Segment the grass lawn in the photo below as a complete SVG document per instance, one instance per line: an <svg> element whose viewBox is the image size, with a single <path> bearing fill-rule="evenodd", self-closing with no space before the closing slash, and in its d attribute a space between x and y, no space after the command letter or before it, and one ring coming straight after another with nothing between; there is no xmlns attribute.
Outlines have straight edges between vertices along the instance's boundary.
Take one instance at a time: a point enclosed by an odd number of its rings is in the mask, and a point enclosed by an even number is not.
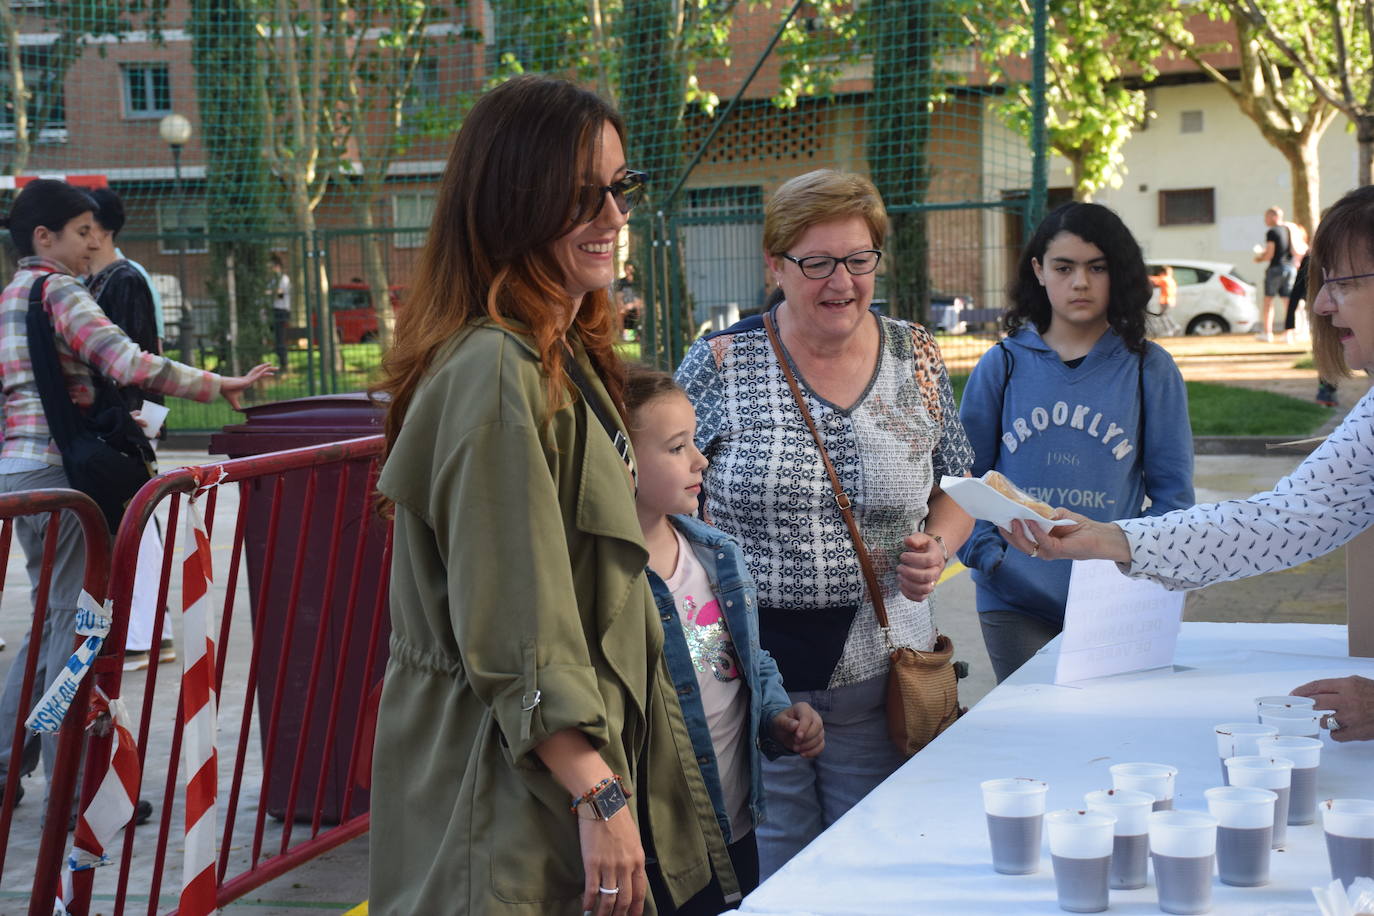
<svg viewBox="0 0 1374 916"><path fill-rule="evenodd" d="M1330 416L1330 409L1311 402L1273 393L1202 382L1187 382L1190 418L1194 435L1242 435L1288 437L1303 437L1312 435Z"/></svg>
<svg viewBox="0 0 1374 916"><path fill-rule="evenodd" d="M1329 409L1306 401L1267 392L1201 382L1187 382L1190 416L1194 435L1247 435L1297 438L1310 435L1329 417ZM167 426L173 430L207 430L243 421L243 415L233 411L222 399L205 405L173 398ZM342 369L337 375L341 391L363 391L376 377L379 353L377 344L355 344L340 347ZM245 398L245 404L262 403L310 395L305 352L290 352L290 371L252 393L252 400ZM639 342L624 342L616 348L627 361L640 358ZM950 376L956 401L960 400L968 376L962 373ZM206 368L217 370L213 356L207 360ZM313 374L318 379L318 363Z"/></svg>
<svg viewBox="0 0 1374 916"><path fill-rule="evenodd" d="M1235 435L1266 436L1299 438L1313 434L1330 415L1330 410L1314 403L1278 394L1203 382L1187 382L1191 426L1194 436ZM961 399L967 376L955 375L950 377L956 401Z"/></svg>

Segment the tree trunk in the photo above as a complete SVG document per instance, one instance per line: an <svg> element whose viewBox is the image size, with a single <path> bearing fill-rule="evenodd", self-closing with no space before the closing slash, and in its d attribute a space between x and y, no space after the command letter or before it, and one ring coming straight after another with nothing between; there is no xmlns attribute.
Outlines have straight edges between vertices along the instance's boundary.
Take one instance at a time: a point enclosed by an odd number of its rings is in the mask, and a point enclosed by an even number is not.
<svg viewBox="0 0 1374 916"><path fill-rule="evenodd" d="M270 349L267 286L269 244L261 232L269 220L270 177L262 157L242 155L242 150L262 148L265 116L255 89L260 63L255 51L255 26L240 0L193 0L188 25L192 35L192 62L195 69L202 146L206 157L205 197L210 238L208 265L225 265L224 272L213 270L206 278L207 288L217 302L225 335L226 360L230 365L253 366ZM232 300L235 314L229 312Z"/></svg>
<svg viewBox="0 0 1374 916"><path fill-rule="evenodd" d="M1070 163L1072 180L1074 201L1087 203L1093 201L1094 191L1090 183L1085 182L1085 150L1057 150Z"/></svg>
<svg viewBox="0 0 1374 916"><path fill-rule="evenodd" d="M887 248L887 296L891 315L926 324L930 293L929 242L924 204L929 177L927 151L931 122L931 73L936 40L931 0L883 0L872 5L870 14L873 34L873 92L865 114L868 130L866 150L870 173L891 215L891 235Z"/></svg>
<svg viewBox="0 0 1374 916"><path fill-rule="evenodd" d="M1319 217L1320 186L1319 159L1317 145L1320 135L1319 131L1315 136L1309 137L1307 142L1297 141L1279 144L1274 144L1284 156L1289 165L1292 188L1292 208L1291 219L1305 228L1310 236L1315 230Z"/></svg>
<svg viewBox="0 0 1374 916"><path fill-rule="evenodd" d="M26 168L31 151L28 117L28 104L30 92L26 86L22 65L18 31L10 2L0 2L0 28L4 35L7 57L7 78L10 100L13 107L14 153L7 169L8 174L18 176Z"/></svg>
<svg viewBox="0 0 1374 916"><path fill-rule="evenodd" d="M363 243L366 278L371 290L372 301L377 318L377 339L383 353L390 347L394 326L394 314L391 302L389 281L384 250L384 246L391 237L383 237L378 234L374 210L368 202L373 196L367 196L357 208L362 226L367 231Z"/></svg>
<svg viewBox="0 0 1374 916"><path fill-rule="evenodd" d="M1374 111L1354 118L1356 126L1358 143L1358 153L1356 183L1357 187L1364 187L1374 184Z"/></svg>

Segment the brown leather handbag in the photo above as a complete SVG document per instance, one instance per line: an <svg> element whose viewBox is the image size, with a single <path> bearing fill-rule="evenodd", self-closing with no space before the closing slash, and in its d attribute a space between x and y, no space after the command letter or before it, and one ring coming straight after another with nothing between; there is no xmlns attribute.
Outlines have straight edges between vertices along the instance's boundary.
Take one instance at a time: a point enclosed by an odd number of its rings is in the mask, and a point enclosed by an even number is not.
<svg viewBox="0 0 1374 916"><path fill-rule="evenodd" d="M952 662L953 644L947 636L939 634L930 652L893 644L884 600L871 559L853 514L849 497L842 487L789 364L782 350L771 313L764 313L764 323L772 348L803 418L818 448L835 496L835 500L849 531L883 637L890 654L886 709L890 738L902 754L914 755L967 710L959 706L956 673Z"/></svg>

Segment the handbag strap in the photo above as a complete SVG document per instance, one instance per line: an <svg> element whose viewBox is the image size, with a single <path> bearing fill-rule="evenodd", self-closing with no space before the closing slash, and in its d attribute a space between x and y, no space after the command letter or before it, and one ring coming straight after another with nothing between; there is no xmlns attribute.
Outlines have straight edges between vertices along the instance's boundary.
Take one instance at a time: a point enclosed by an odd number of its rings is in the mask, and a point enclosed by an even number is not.
<svg viewBox="0 0 1374 916"><path fill-rule="evenodd" d="M770 344L802 416L817 446L834 494L835 502L842 515L851 537L879 625L889 649L894 648L889 635L889 619L872 561L853 514L851 500L842 486L781 345L771 311L764 314L763 320Z"/></svg>
<svg viewBox="0 0 1374 916"><path fill-rule="evenodd" d="M633 485L637 492L637 468L634 461L629 440L608 414L578 362L572 349L568 347L565 351L564 370L579 390L585 403L598 420L611 441L614 448L625 464Z"/></svg>
<svg viewBox="0 0 1374 916"><path fill-rule="evenodd" d="M30 287L26 327L27 344L30 366L39 393L50 435L61 453L67 453L83 428L83 419L79 408L71 399L63 377L52 323L44 308L45 285L52 272L47 272L38 276Z"/></svg>

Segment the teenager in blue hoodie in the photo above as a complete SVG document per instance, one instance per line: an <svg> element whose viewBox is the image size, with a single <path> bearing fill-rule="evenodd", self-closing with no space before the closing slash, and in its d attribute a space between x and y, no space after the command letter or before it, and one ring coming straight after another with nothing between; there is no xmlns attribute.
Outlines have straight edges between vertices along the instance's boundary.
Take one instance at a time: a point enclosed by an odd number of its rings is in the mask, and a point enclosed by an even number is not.
<svg viewBox="0 0 1374 916"><path fill-rule="evenodd" d="M1023 250L1003 321L1007 337L978 361L962 397L961 420L975 451L974 477L995 468L1032 495L1052 505L1068 507L1099 522L1155 514L1193 505L1193 455L1185 384L1167 351L1145 338L1145 318L1152 291L1139 245L1117 215L1102 205L1073 202L1048 215ZM1072 561L1045 563L1011 549L992 524L980 521L958 554L973 575L981 627L997 681L1003 680L1061 631Z"/></svg>

